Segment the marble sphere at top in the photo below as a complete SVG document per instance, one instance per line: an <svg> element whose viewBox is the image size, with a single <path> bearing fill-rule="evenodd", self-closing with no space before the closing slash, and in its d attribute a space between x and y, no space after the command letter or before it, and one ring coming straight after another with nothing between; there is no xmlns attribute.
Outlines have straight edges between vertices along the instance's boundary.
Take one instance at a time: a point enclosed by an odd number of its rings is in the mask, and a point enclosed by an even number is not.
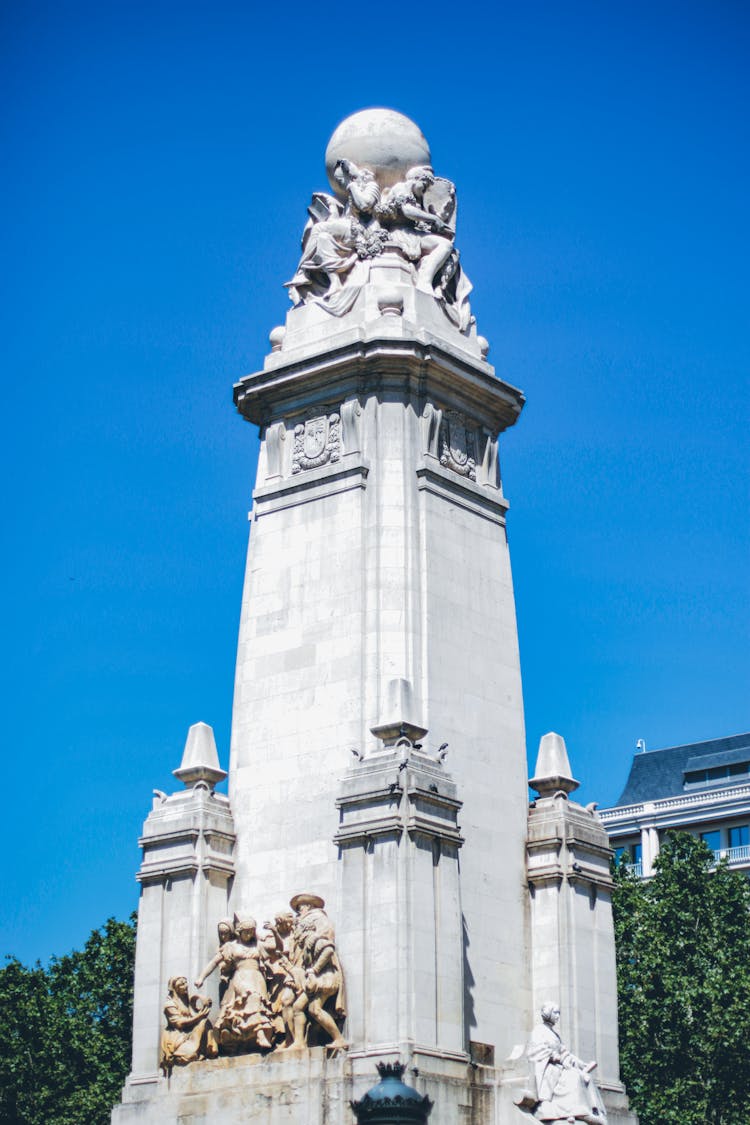
<svg viewBox="0 0 750 1125"><path fill-rule="evenodd" d="M342 187L334 180L333 173L338 160L347 159L372 171L380 187L385 188L399 182L411 167L431 164L431 155L427 141L418 126L406 116L393 110L382 108L373 108L360 111L348 117L336 128L327 146L325 161L329 183L336 194L343 195Z"/></svg>

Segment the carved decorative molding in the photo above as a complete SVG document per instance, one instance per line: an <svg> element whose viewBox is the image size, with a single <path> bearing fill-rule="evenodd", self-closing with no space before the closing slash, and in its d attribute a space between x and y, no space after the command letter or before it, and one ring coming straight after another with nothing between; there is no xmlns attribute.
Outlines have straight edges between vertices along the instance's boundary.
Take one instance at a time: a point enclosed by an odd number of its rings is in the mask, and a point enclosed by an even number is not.
<svg viewBox="0 0 750 1125"><path fill-rule="evenodd" d="M500 487L500 482L498 448L498 439L491 432L484 427L481 435L484 447L481 470L481 483L490 485L494 487Z"/></svg>
<svg viewBox="0 0 750 1125"><path fill-rule="evenodd" d="M294 431L294 443L292 455L292 473L296 474L302 471L319 467L339 461L341 454L341 419L338 412L314 417L296 425Z"/></svg>
<svg viewBox="0 0 750 1125"><path fill-rule="evenodd" d="M255 425L267 425L270 417L285 411L289 416L300 410L300 401L320 401L316 413L339 409L339 404L357 396L363 386L370 386L375 371L384 387L407 390L418 385L427 402L455 401L455 396L472 403L472 414L497 435L516 423L525 402L524 393L497 377L483 364L441 347L437 342L384 336L365 340L357 339L330 349L322 361L319 351L271 366L241 379L234 388L234 400L240 414Z"/></svg>
<svg viewBox="0 0 750 1125"><path fill-rule="evenodd" d="M313 502L323 498L349 491L365 489L370 467L358 457L342 458L334 463L301 472L279 481L273 481L253 491L253 517L258 519L282 509Z"/></svg>
<svg viewBox="0 0 750 1125"><path fill-rule="evenodd" d="M422 416L422 447L423 453L439 457L439 442L443 411L428 402L424 408Z"/></svg>
<svg viewBox="0 0 750 1125"><path fill-rule="evenodd" d="M361 451L361 422L362 410L359 400L355 398L347 401L342 404L340 412L343 450L346 455Z"/></svg>
<svg viewBox="0 0 750 1125"><path fill-rule="evenodd" d="M265 434L265 441L267 468L267 479L281 476L283 468L282 462L283 444L286 438L286 427L284 422L277 422L267 427Z"/></svg>
<svg viewBox="0 0 750 1125"><path fill-rule="evenodd" d="M215 875L227 881L235 874L232 856L235 839L233 820L228 800L223 794L210 793L200 788L193 788L187 801L181 794L168 797L152 810L144 827L144 834L139 839L139 845L143 850L142 862L136 878L141 885L166 884L174 878L195 877L201 872L205 875Z"/></svg>
<svg viewBox="0 0 750 1125"><path fill-rule="evenodd" d="M609 865L611 851L607 835L596 816L575 803L559 797L537 798L529 812L527 847L527 876L530 887L549 883L582 883L608 892L613 888Z"/></svg>

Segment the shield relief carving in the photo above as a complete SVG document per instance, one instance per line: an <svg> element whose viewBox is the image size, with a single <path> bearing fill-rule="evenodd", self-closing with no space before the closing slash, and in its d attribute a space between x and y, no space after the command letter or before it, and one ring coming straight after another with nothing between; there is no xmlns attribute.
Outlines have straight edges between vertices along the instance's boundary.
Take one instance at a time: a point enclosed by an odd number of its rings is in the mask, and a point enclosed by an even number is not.
<svg viewBox="0 0 750 1125"><path fill-rule="evenodd" d="M292 472L296 474L302 471L338 461L340 457L340 417L338 412L314 417L297 424L294 431L294 445L292 457Z"/></svg>

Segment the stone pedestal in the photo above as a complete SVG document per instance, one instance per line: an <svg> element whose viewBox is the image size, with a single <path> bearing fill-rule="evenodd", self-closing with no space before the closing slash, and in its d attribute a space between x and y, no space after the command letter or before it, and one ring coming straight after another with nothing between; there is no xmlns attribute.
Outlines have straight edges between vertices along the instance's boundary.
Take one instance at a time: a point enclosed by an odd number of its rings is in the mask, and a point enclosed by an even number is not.
<svg viewBox="0 0 750 1125"><path fill-rule="evenodd" d="M171 1079L163 1079L149 1092L127 1081L123 1104L113 1111L113 1125L246 1125L250 1122L266 1125L356 1125L351 1102L361 1098L373 1086L373 1055L328 1056L323 1047L266 1058L254 1055L208 1060L173 1072ZM531 1120L513 1105L505 1071L460 1059L454 1060L417 1052L409 1056L406 1074L411 1085L433 1102L429 1125L483 1125L506 1121L519 1125ZM396 1062L399 1052L393 1050L376 1057Z"/></svg>
<svg viewBox="0 0 750 1125"><path fill-rule="evenodd" d="M529 784L540 794L529 808L527 866L530 895L531 967L534 1011L538 1013L546 1002L553 1000L564 1014L564 1039L567 1047L580 1059L597 1061L596 1077L612 1122L632 1122L619 1073L616 973L612 915L610 862L612 854L607 835L593 805L585 809L569 797L579 784L572 776L564 739L552 732L541 739L535 773Z"/></svg>
<svg viewBox="0 0 750 1125"><path fill-rule="evenodd" d="M611 852L607 835L595 814L570 801L562 790L557 795L538 799L529 810L528 862L531 914L533 1006L536 1012L548 998L556 1000L564 1014L564 1036L566 1044L580 1058L598 1060L597 1079L608 1108L627 1107L619 1077L615 956L612 919L610 863Z"/></svg>
<svg viewBox="0 0 750 1125"><path fill-rule="evenodd" d="M412 1050L422 1046L466 1060L468 1045L464 1014L462 915L458 855L463 840L456 820L461 805L455 787L440 763L415 749L413 743L405 737L393 739L385 751L361 762L343 778L339 801L340 823L334 839L339 848L339 900L343 905L338 927L339 948L348 970L349 1037L354 1049L378 1055L400 1043L410 1044Z"/></svg>
<svg viewBox="0 0 750 1125"><path fill-rule="evenodd" d="M129 1088L152 1087L158 1082L159 1041L163 1024L162 1012L170 978L181 974L193 979L214 951L217 921L227 914L228 888L235 871L232 856L235 840L234 822L227 797L214 791L213 785L226 774L219 768L211 727L198 723L190 730L181 767L174 772L189 787L170 796L157 792L140 841L144 856L137 877L141 887L138 920L134 990L133 1057ZM213 998L215 1008L219 997L212 982Z"/></svg>

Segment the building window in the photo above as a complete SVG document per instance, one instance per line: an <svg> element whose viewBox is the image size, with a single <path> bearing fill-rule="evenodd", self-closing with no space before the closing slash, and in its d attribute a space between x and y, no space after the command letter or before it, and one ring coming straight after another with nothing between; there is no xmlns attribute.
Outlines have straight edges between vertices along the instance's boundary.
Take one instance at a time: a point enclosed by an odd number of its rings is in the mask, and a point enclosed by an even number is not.
<svg viewBox="0 0 750 1125"><path fill-rule="evenodd" d="M642 857L642 847L640 842L618 846L614 848L615 860L617 864L624 862L630 864L640 864Z"/></svg>
<svg viewBox="0 0 750 1125"><path fill-rule="evenodd" d="M747 825L729 827L729 847L732 848L746 846L750 843L750 827Z"/></svg>
<svg viewBox="0 0 750 1125"><path fill-rule="evenodd" d="M747 777L750 770L750 763L746 762L730 764L706 769L685 772L685 783L689 785L698 784L703 784L714 781L721 781L739 777Z"/></svg>
<svg viewBox="0 0 750 1125"><path fill-rule="evenodd" d="M700 833L700 838L711 850L715 852L721 849L721 833L719 829Z"/></svg>

